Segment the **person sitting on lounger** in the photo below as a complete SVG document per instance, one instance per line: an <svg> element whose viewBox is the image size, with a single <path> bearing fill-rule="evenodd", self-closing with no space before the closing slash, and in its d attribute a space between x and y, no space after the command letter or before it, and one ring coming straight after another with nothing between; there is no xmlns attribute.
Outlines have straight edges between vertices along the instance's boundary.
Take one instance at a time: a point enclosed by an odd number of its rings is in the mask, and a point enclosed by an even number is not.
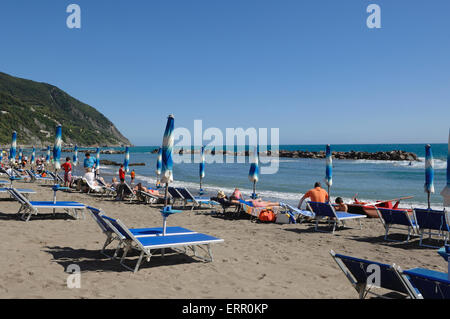
<svg viewBox="0 0 450 319"><path fill-rule="evenodd" d="M82 180L81 178L78 182L81 183L84 178L89 184L91 187L95 187L100 186L96 180L95 175L92 168L87 168L87 172L84 175ZM89 189L89 186L87 186L84 190L86 193ZM77 189L81 189L81 185L79 185L78 184Z"/></svg>
<svg viewBox="0 0 450 319"><path fill-rule="evenodd" d="M114 177L112 179L112 183L110 185L106 185L115 189L117 189L118 188L120 184L117 179L118 178Z"/></svg>
<svg viewBox="0 0 450 319"><path fill-rule="evenodd" d="M341 197L337 197L335 200L335 202L337 205L336 207L335 205L335 210L338 211L347 212L348 210L348 206L346 205Z"/></svg>
<svg viewBox="0 0 450 319"><path fill-rule="evenodd" d="M239 200L244 200L244 199L239 189L237 188L236 187L233 193L229 198L231 202L235 204L239 204L240 203Z"/></svg>
<svg viewBox="0 0 450 319"><path fill-rule="evenodd" d="M317 202L324 203L328 201L329 197L328 193L322 188L320 182L316 182L313 189L311 189L305 193L305 194L301 199L298 205L298 208L301 209L301 206L303 202L306 198L308 198L313 202Z"/></svg>
<svg viewBox="0 0 450 319"><path fill-rule="evenodd" d="M134 192L139 191L145 192L159 197L162 197L158 190L150 189L149 189L142 185L142 183L138 183L133 189Z"/></svg>

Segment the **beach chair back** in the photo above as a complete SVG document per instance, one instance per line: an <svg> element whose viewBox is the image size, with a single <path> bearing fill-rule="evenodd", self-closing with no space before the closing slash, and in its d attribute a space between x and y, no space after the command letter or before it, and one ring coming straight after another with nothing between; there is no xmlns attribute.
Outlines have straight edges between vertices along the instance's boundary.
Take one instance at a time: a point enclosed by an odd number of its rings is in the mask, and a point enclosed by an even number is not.
<svg viewBox="0 0 450 319"><path fill-rule="evenodd" d="M126 194L130 194L132 195L134 193L133 190L128 183L124 182L126 183L123 184L125 191Z"/></svg>
<svg viewBox="0 0 450 319"><path fill-rule="evenodd" d="M196 201L196 200L192 194L191 194L189 190L183 187L184 188L175 188L181 195L185 199L189 200Z"/></svg>
<svg viewBox="0 0 450 319"><path fill-rule="evenodd" d="M101 217L108 223L113 230L116 235L120 237L118 238L129 240L134 242L141 250L146 251L145 247L142 245L140 241L136 239L136 238L129 230L119 219L115 219L102 215Z"/></svg>
<svg viewBox="0 0 450 319"><path fill-rule="evenodd" d="M27 205L31 207L32 206L31 204L26 197L17 190L18 189L13 188L9 188L7 189L11 196L15 199L20 203L23 205Z"/></svg>
<svg viewBox="0 0 450 319"><path fill-rule="evenodd" d="M341 269L347 276L354 286L363 286L372 284L372 277L375 272L378 272L379 288L383 288L394 291L406 294L410 296L411 294L401 279L397 274L393 266L372 261L334 253L335 252L331 251L332 256Z"/></svg>
<svg viewBox="0 0 450 319"><path fill-rule="evenodd" d="M333 207L328 203L312 202L308 202L307 204L316 217L336 217L335 211Z"/></svg>
<svg viewBox="0 0 450 319"><path fill-rule="evenodd" d="M425 299L450 299L450 282L448 279L448 274L446 273L420 268L416 268L409 270L404 270L402 273L403 278L409 281L413 287L417 289L421 296Z"/></svg>
<svg viewBox="0 0 450 319"><path fill-rule="evenodd" d="M178 199L185 200L185 199L177 189L173 187L169 187L168 189L168 193L172 196L173 199Z"/></svg>
<svg viewBox="0 0 450 319"><path fill-rule="evenodd" d="M414 223L409 214L407 210L397 210L382 208L376 207L377 210L381 219L385 225L393 225L391 224L409 226L415 227Z"/></svg>
<svg viewBox="0 0 450 319"><path fill-rule="evenodd" d="M420 229L429 229L443 231L450 231L450 227L448 221L448 215L445 210L441 211L424 209L419 209L414 209L414 214L417 225Z"/></svg>
<svg viewBox="0 0 450 319"><path fill-rule="evenodd" d="M95 222L97 223L104 233L105 232L114 232L114 231L102 217L103 216L105 216L102 211L96 208L89 206L85 207L87 208Z"/></svg>

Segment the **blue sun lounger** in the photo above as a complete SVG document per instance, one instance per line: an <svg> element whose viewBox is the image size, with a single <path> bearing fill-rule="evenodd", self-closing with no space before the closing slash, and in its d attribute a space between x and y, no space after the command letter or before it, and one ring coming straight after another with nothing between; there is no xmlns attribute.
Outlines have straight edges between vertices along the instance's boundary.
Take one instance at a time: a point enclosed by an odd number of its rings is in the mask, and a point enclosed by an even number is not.
<svg viewBox="0 0 450 319"><path fill-rule="evenodd" d="M33 182L37 181L52 182L54 181L54 178L50 177L43 177L40 175L32 172L31 170L27 169L26 172L30 177L31 180L29 181Z"/></svg>
<svg viewBox="0 0 450 319"><path fill-rule="evenodd" d="M185 205L186 206L188 202L192 202L195 206L192 206L192 210L196 207L201 207L202 204L207 204L211 205L212 203L210 199L211 198L203 197L196 197L192 195L190 191L186 188L176 188L177 191L184 197Z"/></svg>
<svg viewBox="0 0 450 319"><path fill-rule="evenodd" d="M352 214L345 212L336 212L333 206L329 203L311 202L307 202L307 205L311 211L315 214L315 230L318 231L318 221L324 218L329 218L329 222L333 222L333 226L332 233L334 234L337 225L340 221L345 227L345 221L350 220L358 219L360 224L360 229L362 229L361 219L366 217L366 215Z"/></svg>
<svg viewBox="0 0 450 319"><path fill-rule="evenodd" d="M124 237L116 235L114 229L102 218L103 216L107 217L101 210L93 207L88 206L87 208L95 222L96 222L101 229L103 233L107 236L107 238L102 248L101 253L106 256L110 258L116 258L119 250L123 243ZM127 229L136 237L142 237L161 236L163 233L163 227L157 227L155 228L151 228ZM180 227L166 227L166 235L181 234L193 234L196 232ZM118 244L115 252L113 256L109 256L104 252L107 246L111 244L114 240L118 240Z"/></svg>
<svg viewBox="0 0 450 319"><path fill-rule="evenodd" d="M396 210L392 209L382 208L375 207L380 220L385 228L385 235L384 239L388 241L394 241L399 242L399 240L388 239L388 233L390 229L404 229L397 226L406 226L408 230L408 234L407 237L406 242L408 242L412 234L416 233L416 228L417 226L413 216L411 216L407 210Z"/></svg>
<svg viewBox="0 0 450 319"><path fill-rule="evenodd" d="M37 192L31 189L15 189L19 192L25 196L28 196L30 194L34 194ZM0 188L0 193L10 193L8 192L9 188Z"/></svg>
<svg viewBox="0 0 450 319"><path fill-rule="evenodd" d="M17 213L18 214L22 213L21 218L26 221L30 220L31 215L36 215L39 213L39 209L53 209L53 213L57 209L63 209L67 213L78 219L78 211L82 211L84 219L84 213L85 205L78 202L66 201L30 201L22 194L18 190L14 188L9 188L8 191L12 197L18 201L22 205Z"/></svg>
<svg viewBox="0 0 450 319"><path fill-rule="evenodd" d="M369 293L379 297L388 298L375 292L372 290L382 288L399 293L405 297L413 299L419 298L417 292L412 290L397 273L394 264L393 266L372 261L338 254L337 254L331 249L330 254L355 289L358 293L360 299L364 299Z"/></svg>
<svg viewBox="0 0 450 319"><path fill-rule="evenodd" d="M184 203L186 203L186 199L184 197L176 188L172 187L168 187L168 192L172 199L172 203L175 204L176 201L181 201Z"/></svg>
<svg viewBox="0 0 450 319"><path fill-rule="evenodd" d="M421 268L415 268L408 270L403 270L399 267L396 267L396 270L403 280L415 293L415 297L418 299L450 299L450 281L447 273Z"/></svg>
<svg viewBox="0 0 450 319"><path fill-rule="evenodd" d="M120 261L121 265L135 273L137 272L145 255L148 262L152 256L152 251L162 249L164 257L164 249L169 248L175 251L186 254L188 248L194 252L194 256L204 261L211 262L213 261L211 246L211 244L223 242L223 239L216 238L208 235L199 233L187 234L175 234L163 236L152 236L138 237L131 232L120 220L102 216L102 217L114 232L123 242L125 246L123 254ZM140 255L134 269L124 264L124 261L130 249L134 249L140 251ZM201 249L206 253L205 258L197 254L197 247Z"/></svg>
<svg viewBox="0 0 450 319"><path fill-rule="evenodd" d="M445 210L441 211L424 209L420 209L416 208L414 211L414 218L416 222L416 226L420 236L420 241L419 245L427 247L439 248L441 246L436 246L426 245L422 244L424 234L428 234L430 239L432 235L436 235L439 237L444 239L444 245L446 244L449 238L450 228L449 218L448 214Z"/></svg>

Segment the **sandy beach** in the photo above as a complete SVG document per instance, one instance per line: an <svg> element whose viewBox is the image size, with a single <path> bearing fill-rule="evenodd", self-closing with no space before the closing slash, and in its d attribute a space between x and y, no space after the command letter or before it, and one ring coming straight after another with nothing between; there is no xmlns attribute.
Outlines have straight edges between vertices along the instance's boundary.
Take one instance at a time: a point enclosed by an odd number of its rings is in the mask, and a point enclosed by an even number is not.
<svg viewBox="0 0 450 319"><path fill-rule="evenodd" d="M0 261L0 298L203 298L358 298L357 294L330 256L330 248L340 253L385 263L396 263L405 269L417 266L446 272L446 265L435 249L419 247L417 237L408 244L387 242L383 240L384 229L378 219L364 219L362 231L355 222L349 223L350 228L339 230L336 234L315 232L312 224L290 225L255 223L245 219L229 220L211 213L211 209L188 211L169 217L168 226L180 226L224 239L224 243L213 245L214 262L206 263L185 255L154 256L149 263L144 261L138 273L134 274L121 266L117 260L110 260L99 253L106 237L86 210L86 219L76 220L64 214L44 214L35 216L28 222L21 221L16 214L20 205L3 194L0 203L0 250L2 254ZM122 220L129 228L158 227L163 223L158 208L143 204L115 201L111 199L71 191L58 193L58 200L73 200L101 209L109 216ZM30 196L32 200L51 200L53 193L49 185L41 185L30 183L15 183L16 187L32 188L38 192ZM81 289L68 289L66 282L68 275L65 271L70 264L78 264L81 269ZM137 259L132 254L127 263L134 265Z"/></svg>

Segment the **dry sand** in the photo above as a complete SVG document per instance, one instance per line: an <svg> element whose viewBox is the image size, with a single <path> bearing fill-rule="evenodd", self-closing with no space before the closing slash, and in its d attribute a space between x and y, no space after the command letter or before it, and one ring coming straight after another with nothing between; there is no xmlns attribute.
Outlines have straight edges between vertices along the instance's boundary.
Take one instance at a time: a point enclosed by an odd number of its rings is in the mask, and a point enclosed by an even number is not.
<svg viewBox="0 0 450 319"><path fill-rule="evenodd" d="M121 266L117 260L110 260L99 253L106 238L87 211L85 220L75 220L62 214L33 216L29 222L20 221L16 215L19 205L3 193L0 203L0 298L284 298L358 298L357 294L330 256L330 248L340 253L381 262L399 264L402 268L423 267L446 272L446 265L435 249L418 247L418 239L413 239L410 244L385 242L383 238L384 231L379 220L371 219L363 220L363 231L356 222L347 223L351 228L339 230L336 234L315 232L312 224L286 225L255 223L245 219L229 220L211 214L209 210L188 211L169 217L168 226L179 226L225 239L223 243L213 245L214 262L205 263L184 255L154 256L150 262L143 262L138 273L134 274ZM161 226L162 220L158 207L126 202L117 202L111 199L74 192L68 193L58 192L58 200L74 200L103 210L109 216L121 219L129 228L154 227ZM66 284L67 276L66 269L72 263L81 267L81 289L69 289ZM16 183L16 187L34 188L38 193L30 196L32 200L52 200L52 192L50 186L22 183ZM128 263L133 266L137 258L133 254Z"/></svg>

